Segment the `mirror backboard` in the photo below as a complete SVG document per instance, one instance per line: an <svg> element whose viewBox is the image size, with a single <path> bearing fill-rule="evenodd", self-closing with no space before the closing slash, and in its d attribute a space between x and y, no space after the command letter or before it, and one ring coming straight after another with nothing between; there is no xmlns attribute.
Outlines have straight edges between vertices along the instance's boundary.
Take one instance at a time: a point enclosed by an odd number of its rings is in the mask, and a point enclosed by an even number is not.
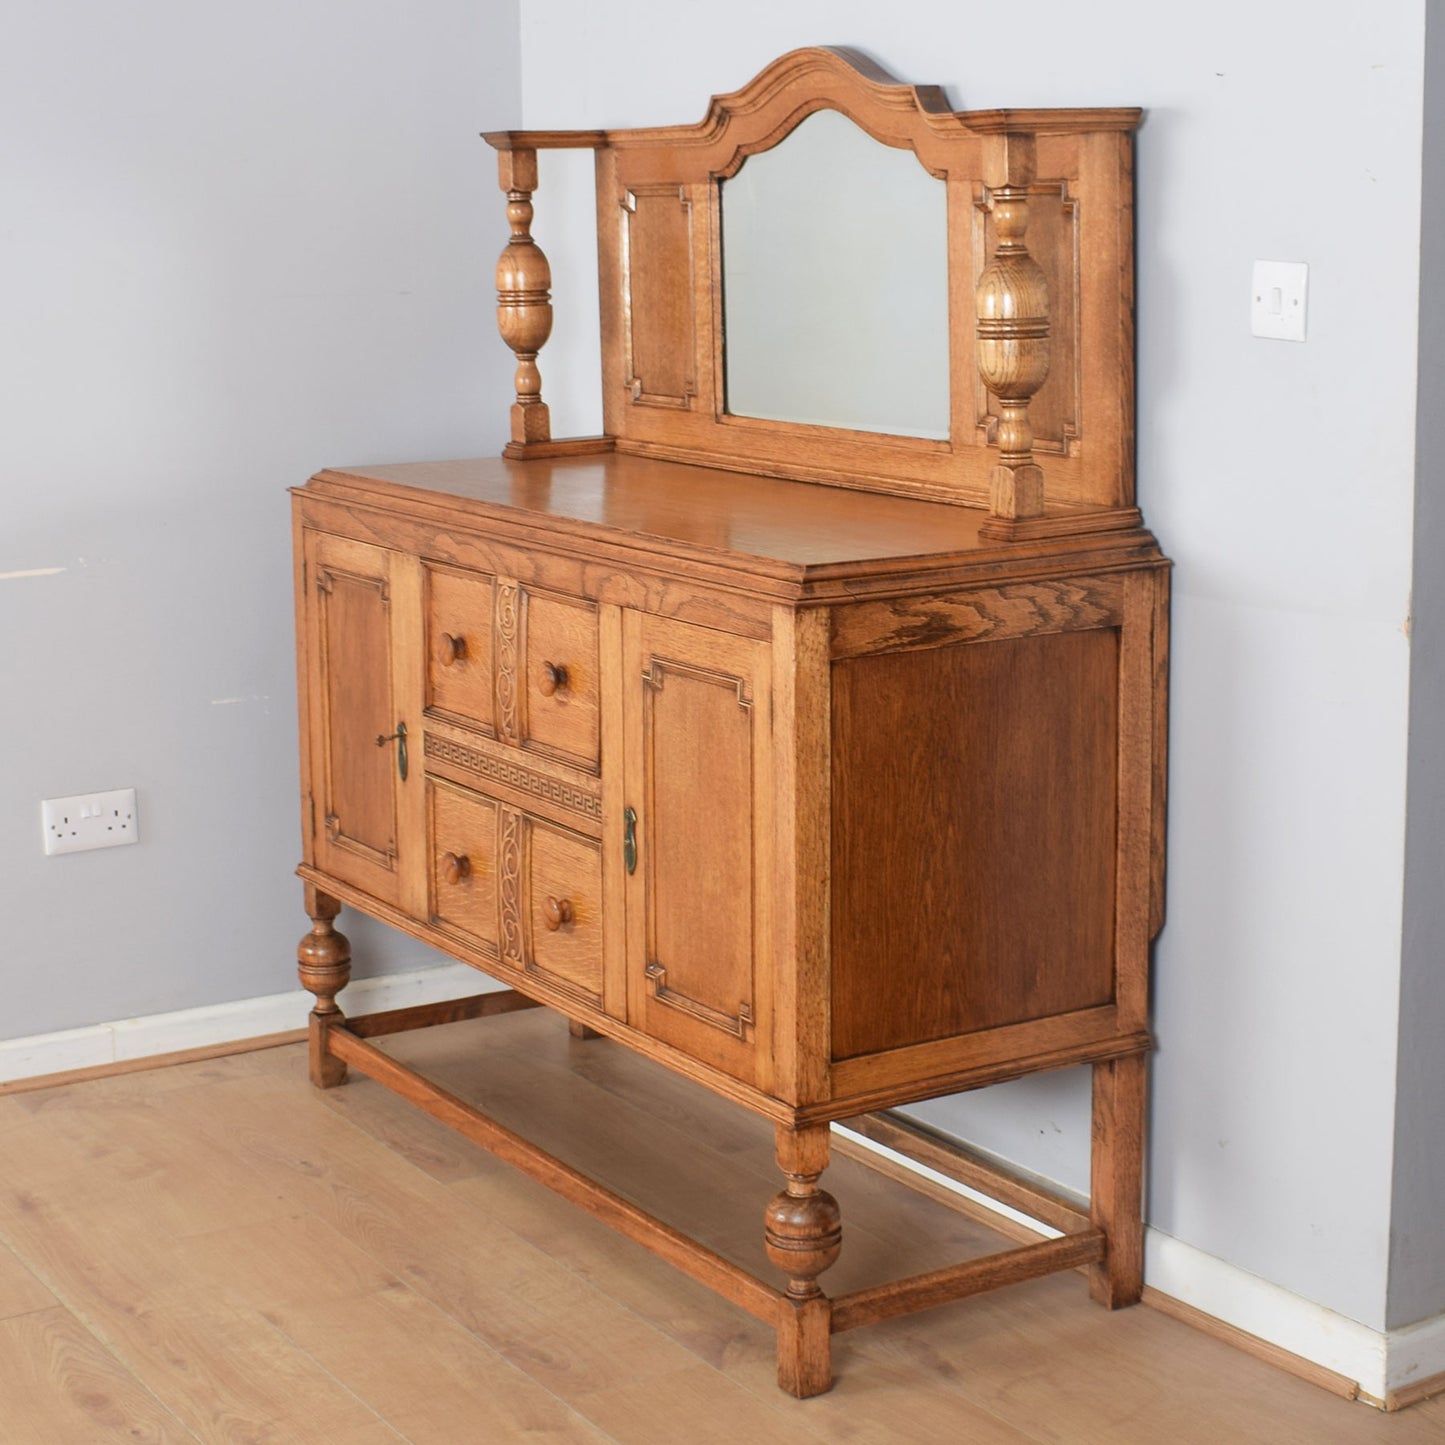
<svg viewBox="0 0 1445 1445"><path fill-rule="evenodd" d="M811 48L784 54L739 91L714 98L700 123L634 130L491 133L513 233L498 268L499 326L519 361L509 458L556 456L604 450L987 507L1002 533L1049 524L1043 509L1131 509L1133 501L1132 138L1138 109L954 111L938 87L901 85L855 51ZM586 148L595 152L604 437L552 440L535 356L551 327L550 272L529 231L540 149Z"/></svg>

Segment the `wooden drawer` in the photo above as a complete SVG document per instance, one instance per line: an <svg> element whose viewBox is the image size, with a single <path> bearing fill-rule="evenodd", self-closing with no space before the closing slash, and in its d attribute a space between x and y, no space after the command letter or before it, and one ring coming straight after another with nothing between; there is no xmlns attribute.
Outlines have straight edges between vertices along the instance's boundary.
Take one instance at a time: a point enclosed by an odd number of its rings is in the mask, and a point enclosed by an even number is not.
<svg viewBox="0 0 1445 1445"><path fill-rule="evenodd" d="M499 917L496 858L501 807L493 800L429 775L427 782L430 877L429 881L430 921L435 925L461 933L476 947L496 958L499 954Z"/></svg>
<svg viewBox="0 0 1445 1445"><path fill-rule="evenodd" d="M427 709L431 714L596 775L599 763L599 658L597 606L585 599L527 587L511 579L434 563L426 567Z"/></svg>
<svg viewBox="0 0 1445 1445"><path fill-rule="evenodd" d="M601 854L598 842L533 816L516 814L521 828L522 879L519 890L521 941L525 969L576 991L598 1007L602 1006L603 974L603 939L601 909ZM507 913L504 878L504 918Z"/></svg>
<svg viewBox="0 0 1445 1445"><path fill-rule="evenodd" d="M492 637L495 582L491 576L431 564L426 567L425 601L427 670L426 679L426 705L429 710L465 723L489 735L495 736L495 716Z"/></svg>
<svg viewBox="0 0 1445 1445"><path fill-rule="evenodd" d="M462 936L467 943L502 964L535 976L601 1008L603 1000L603 935L601 913L601 850L598 842L568 828L439 777L427 775L430 872L430 922Z"/></svg>
<svg viewBox="0 0 1445 1445"><path fill-rule="evenodd" d="M598 615L595 603L551 593L521 588L524 608L522 660L524 681L522 715L519 721L519 740L524 748L596 772L599 758L599 678Z"/></svg>

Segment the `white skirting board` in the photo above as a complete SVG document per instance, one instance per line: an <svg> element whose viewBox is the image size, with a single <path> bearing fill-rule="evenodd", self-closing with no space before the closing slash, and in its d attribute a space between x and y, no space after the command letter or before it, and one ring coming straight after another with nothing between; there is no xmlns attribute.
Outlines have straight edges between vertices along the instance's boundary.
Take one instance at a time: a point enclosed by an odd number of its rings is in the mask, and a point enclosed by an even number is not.
<svg viewBox="0 0 1445 1445"><path fill-rule="evenodd" d="M299 990L0 1042L0 1084L19 1080L236 1042L304 1028L314 999L307 991ZM464 997L504 987L464 964L452 964L353 980L338 998L346 1011L361 1014Z"/></svg>
<svg viewBox="0 0 1445 1445"><path fill-rule="evenodd" d="M1389 1332L1376 1331L1147 1225L1145 1237L1145 1284L1212 1317L1357 1383L1360 1392L1379 1403L1420 1381L1445 1373L1445 1315ZM835 1125L849 1140L1034 1230L1044 1237L1056 1237L1059 1232L860 1135Z"/></svg>
<svg viewBox="0 0 1445 1445"><path fill-rule="evenodd" d="M1376 1331L1151 1227L1145 1239L1145 1280L1155 1288L1214 1317L1357 1382L1361 1392L1380 1402L1420 1381L1445 1373L1445 1315L1387 1332Z"/></svg>
<svg viewBox="0 0 1445 1445"><path fill-rule="evenodd" d="M1445 1315L1397 1330L1380 1333L1153 1228L1146 1229L1145 1280L1153 1288L1249 1334L1357 1382L1362 1392L1380 1402L1422 1380L1445 1373ZM297 991L0 1042L0 1083L9 1082L258 1038L303 1027L313 1001L309 993ZM447 1000L504 987L464 965L455 964L353 980L339 999L346 1010L358 1014ZM1057 1232L859 1135L843 1130L853 1141L1050 1237Z"/></svg>

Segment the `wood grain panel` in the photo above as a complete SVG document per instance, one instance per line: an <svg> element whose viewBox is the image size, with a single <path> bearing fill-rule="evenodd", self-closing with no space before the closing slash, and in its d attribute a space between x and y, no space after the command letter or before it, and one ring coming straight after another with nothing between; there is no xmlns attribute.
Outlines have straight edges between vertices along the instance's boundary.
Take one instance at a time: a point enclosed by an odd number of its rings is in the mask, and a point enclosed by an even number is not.
<svg viewBox="0 0 1445 1445"><path fill-rule="evenodd" d="M1118 650L1117 633L1110 629L845 660L834 665L833 924L833 1057L844 1058L1106 1004L1113 995L1113 891Z"/></svg>
<svg viewBox="0 0 1445 1445"><path fill-rule="evenodd" d="M1127 1033L1120 1029L1117 1006L1108 1004L1069 1013L990 1028L834 1062L832 1071L833 1095L825 1114L834 1119L973 1089L1042 1072L1147 1052L1154 1046L1147 1031ZM802 1118L817 1118L821 1111L811 1107L797 1111Z"/></svg>
<svg viewBox="0 0 1445 1445"><path fill-rule="evenodd" d="M623 192L623 253L627 350L624 366L625 383L635 404L687 409L697 389L694 360L696 330L693 313L694 285L692 267L693 228L692 207L686 186L666 183L632 185Z"/></svg>
<svg viewBox="0 0 1445 1445"><path fill-rule="evenodd" d="M834 658L951 645L958 642L992 640L1119 625L1123 611L1123 582L1116 576L1027 583L940 596L902 597L835 609L832 650Z"/></svg>

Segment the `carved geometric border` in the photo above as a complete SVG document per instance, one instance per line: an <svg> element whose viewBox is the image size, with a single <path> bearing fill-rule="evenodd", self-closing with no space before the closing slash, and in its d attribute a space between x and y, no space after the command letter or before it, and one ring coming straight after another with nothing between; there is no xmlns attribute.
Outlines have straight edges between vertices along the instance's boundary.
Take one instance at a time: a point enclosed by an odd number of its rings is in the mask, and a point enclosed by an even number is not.
<svg viewBox="0 0 1445 1445"><path fill-rule="evenodd" d="M601 817L601 795L531 770L517 763L501 759L443 737L426 732L424 736L424 755L464 769L492 781L501 783L599 821Z"/></svg>

